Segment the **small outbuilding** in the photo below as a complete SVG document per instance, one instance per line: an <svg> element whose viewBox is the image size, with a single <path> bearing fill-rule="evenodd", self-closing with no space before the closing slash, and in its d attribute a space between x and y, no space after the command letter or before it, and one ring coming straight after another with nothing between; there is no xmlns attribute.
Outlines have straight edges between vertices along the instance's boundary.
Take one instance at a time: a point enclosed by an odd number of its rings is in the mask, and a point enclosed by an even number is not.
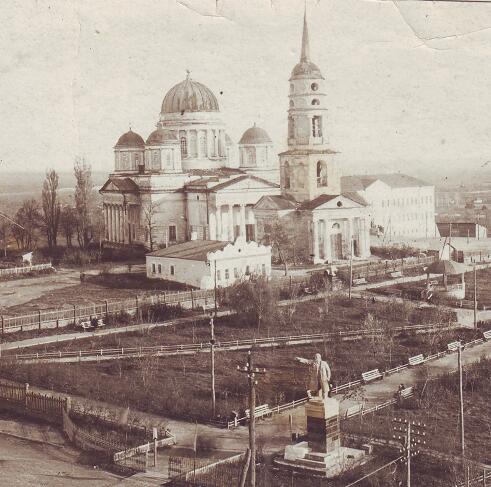
<svg viewBox="0 0 491 487"><path fill-rule="evenodd" d="M234 243L210 240L194 240L175 245L149 253L146 257L147 278L160 279L177 282L202 289L213 289L216 283L217 287L224 287L229 286L241 279L248 278L252 275L259 275L269 278L271 274L271 247L262 245L252 241L247 242L244 237L238 237Z"/></svg>

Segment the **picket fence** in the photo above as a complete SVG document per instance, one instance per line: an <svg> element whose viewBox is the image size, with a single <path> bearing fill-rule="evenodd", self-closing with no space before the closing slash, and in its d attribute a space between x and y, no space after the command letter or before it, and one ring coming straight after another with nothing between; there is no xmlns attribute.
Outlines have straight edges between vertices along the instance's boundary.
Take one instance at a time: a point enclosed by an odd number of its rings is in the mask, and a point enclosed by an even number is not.
<svg viewBox="0 0 491 487"><path fill-rule="evenodd" d="M0 277L15 275L22 274L26 274L31 272L36 271L44 270L53 268L51 262L50 263L38 264L30 266L16 267L10 268L0 269Z"/></svg>
<svg viewBox="0 0 491 487"><path fill-rule="evenodd" d="M9 317L1 316L0 319L1 333L16 331L22 331L24 327L40 326L48 324L60 325L65 325L69 323L74 323L94 317L104 317L110 314L114 314L124 312L135 314L144 306L160 304L167 305L177 305L191 302L193 307L198 300L206 300L214 298L214 290L193 290L171 293L167 293L145 296L137 296L134 298L118 301L110 301L106 300L102 303L82 306L73 305L68 307L51 310L39 311L29 314Z"/></svg>

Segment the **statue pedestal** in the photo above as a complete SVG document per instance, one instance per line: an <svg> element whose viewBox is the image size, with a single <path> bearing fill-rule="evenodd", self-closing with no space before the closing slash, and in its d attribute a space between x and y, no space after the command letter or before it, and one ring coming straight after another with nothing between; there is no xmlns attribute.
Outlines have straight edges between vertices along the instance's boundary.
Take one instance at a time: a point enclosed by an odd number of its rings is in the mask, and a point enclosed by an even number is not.
<svg viewBox="0 0 491 487"><path fill-rule="evenodd" d="M364 451L340 446L339 402L333 398L312 398L305 406L307 429L307 440L296 444L286 446L283 459L274 460L278 465L287 467L291 469L305 471L317 475L321 474L328 478L335 477L348 470L364 463L368 460Z"/></svg>

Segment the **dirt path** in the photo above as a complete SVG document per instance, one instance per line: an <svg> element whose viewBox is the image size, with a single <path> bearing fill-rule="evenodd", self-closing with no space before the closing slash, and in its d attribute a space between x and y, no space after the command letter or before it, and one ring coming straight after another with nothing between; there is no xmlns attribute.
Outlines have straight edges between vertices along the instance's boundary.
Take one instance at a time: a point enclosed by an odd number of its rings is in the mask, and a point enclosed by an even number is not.
<svg viewBox="0 0 491 487"><path fill-rule="evenodd" d="M80 271L69 269L58 269L55 273L33 278L20 279L4 281L0 282L0 313L6 308L26 303L39 298L45 294L51 291L73 285L80 284Z"/></svg>

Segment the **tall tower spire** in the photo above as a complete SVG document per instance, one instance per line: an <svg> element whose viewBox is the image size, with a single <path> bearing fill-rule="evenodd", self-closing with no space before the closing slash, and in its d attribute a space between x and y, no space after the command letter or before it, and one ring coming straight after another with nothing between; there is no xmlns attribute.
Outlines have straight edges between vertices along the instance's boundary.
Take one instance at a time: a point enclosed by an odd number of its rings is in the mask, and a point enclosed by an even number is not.
<svg viewBox="0 0 491 487"><path fill-rule="evenodd" d="M310 52L309 37L307 19L307 8L305 4L304 17L303 29L302 42L302 46L300 62L309 62L310 60Z"/></svg>

